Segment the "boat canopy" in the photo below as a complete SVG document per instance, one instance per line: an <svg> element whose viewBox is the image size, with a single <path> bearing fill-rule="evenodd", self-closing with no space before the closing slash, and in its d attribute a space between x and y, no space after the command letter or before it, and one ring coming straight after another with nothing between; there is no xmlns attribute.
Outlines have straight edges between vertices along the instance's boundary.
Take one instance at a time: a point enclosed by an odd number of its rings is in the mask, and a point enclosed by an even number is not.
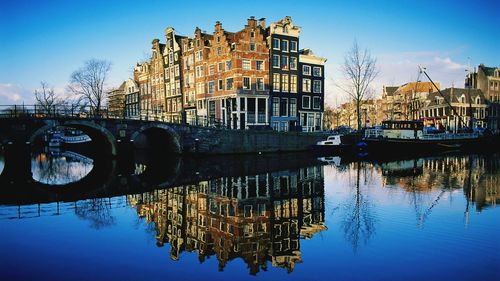
<svg viewBox="0 0 500 281"><path fill-rule="evenodd" d="M383 121L382 124L383 129L388 130L393 129L402 130L423 130L424 125L422 121Z"/></svg>

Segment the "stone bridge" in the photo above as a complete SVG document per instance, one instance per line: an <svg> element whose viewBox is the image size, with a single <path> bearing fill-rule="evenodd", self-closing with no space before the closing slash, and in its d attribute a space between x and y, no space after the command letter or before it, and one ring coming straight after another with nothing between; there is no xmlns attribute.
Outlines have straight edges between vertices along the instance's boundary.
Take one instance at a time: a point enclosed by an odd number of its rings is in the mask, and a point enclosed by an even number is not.
<svg viewBox="0 0 500 281"><path fill-rule="evenodd" d="M220 128L206 127L183 124L138 120L122 119L63 117L38 118L30 117L9 117L0 119L0 142L3 147L32 145L43 136L45 131L57 125L71 127L81 130L91 138L93 145L100 146L99 152L115 156L125 148L143 148L160 149L175 154L227 154L292 151L300 151L307 150L310 145L323 138L324 135L311 133L241 130L231 130Z"/></svg>

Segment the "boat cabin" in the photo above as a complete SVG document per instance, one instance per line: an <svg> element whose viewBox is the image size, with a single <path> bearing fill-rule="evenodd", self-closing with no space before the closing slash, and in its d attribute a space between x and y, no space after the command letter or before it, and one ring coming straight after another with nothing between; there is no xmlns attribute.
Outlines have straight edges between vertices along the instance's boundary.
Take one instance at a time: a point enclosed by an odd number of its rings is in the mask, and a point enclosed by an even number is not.
<svg viewBox="0 0 500 281"><path fill-rule="evenodd" d="M424 126L422 121L383 121L382 124L383 133L383 137L387 138L410 139L414 139L421 138L423 134L423 130Z"/></svg>

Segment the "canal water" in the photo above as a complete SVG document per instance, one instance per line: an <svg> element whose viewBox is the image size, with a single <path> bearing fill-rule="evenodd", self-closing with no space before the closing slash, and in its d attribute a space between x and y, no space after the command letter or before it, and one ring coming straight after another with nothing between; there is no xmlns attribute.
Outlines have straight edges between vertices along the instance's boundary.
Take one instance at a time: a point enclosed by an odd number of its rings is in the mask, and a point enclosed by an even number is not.
<svg viewBox="0 0 500 281"><path fill-rule="evenodd" d="M445 155L408 159L363 160L337 157L314 158L309 156L291 154L192 159L151 159L138 153L129 159L118 159L112 163L65 151L43 151L31 154L30 172L14 177L9 173L9 161L1 155L2 187L0 195L0 279L7 280L484 280L500 280L500 207L500 155Z"/></svg>

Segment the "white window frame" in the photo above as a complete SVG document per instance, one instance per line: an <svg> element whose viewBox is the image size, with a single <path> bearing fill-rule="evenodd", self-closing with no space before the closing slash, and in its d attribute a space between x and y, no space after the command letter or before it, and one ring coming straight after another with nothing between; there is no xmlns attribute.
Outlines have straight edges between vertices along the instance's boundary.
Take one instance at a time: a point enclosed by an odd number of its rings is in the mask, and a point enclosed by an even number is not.
<svg viewBox="0 0 500 281"><path fill-rule="evenodd" d="M302 72L303 75L307 75L310 76L311 74L311 66L307 65L303 65Z"/></svg>
<svg viewBox="0 0 500 281"><path fill-rule="evenodd" d="M279 44L281 44L281 40L278 38L273 38L272 41L272 49L276 50L280 50L281 45ZM276 41L278 42L277 46L279 47L275 48L274 46L274 42Z"/></svg>
<svg viewBox="0 0 500 281"><path fill-rule="evenodd" d="M253 69L251 67L251 60L245 59L243 59L242 62L242 69L245 70L249 70Z"/></svg>
<svg viewBox="0 0 500 281"><path fill-rule="evenodd" d="M244 90L250 90L251 88L251 77L245 76L243 78L243 84L242 86ZM245 86L245 79L248 78L248 87Z"/></svg>
<svg viewBox="0 0 500 281"><path fill-rule="evenodd" d="M302 108L306 109L310 109L311 107L311 97L309 96L304 96L306 95L302 96ZM308 103L306 105L305 100L306 99L308 99Z"/></svg>

